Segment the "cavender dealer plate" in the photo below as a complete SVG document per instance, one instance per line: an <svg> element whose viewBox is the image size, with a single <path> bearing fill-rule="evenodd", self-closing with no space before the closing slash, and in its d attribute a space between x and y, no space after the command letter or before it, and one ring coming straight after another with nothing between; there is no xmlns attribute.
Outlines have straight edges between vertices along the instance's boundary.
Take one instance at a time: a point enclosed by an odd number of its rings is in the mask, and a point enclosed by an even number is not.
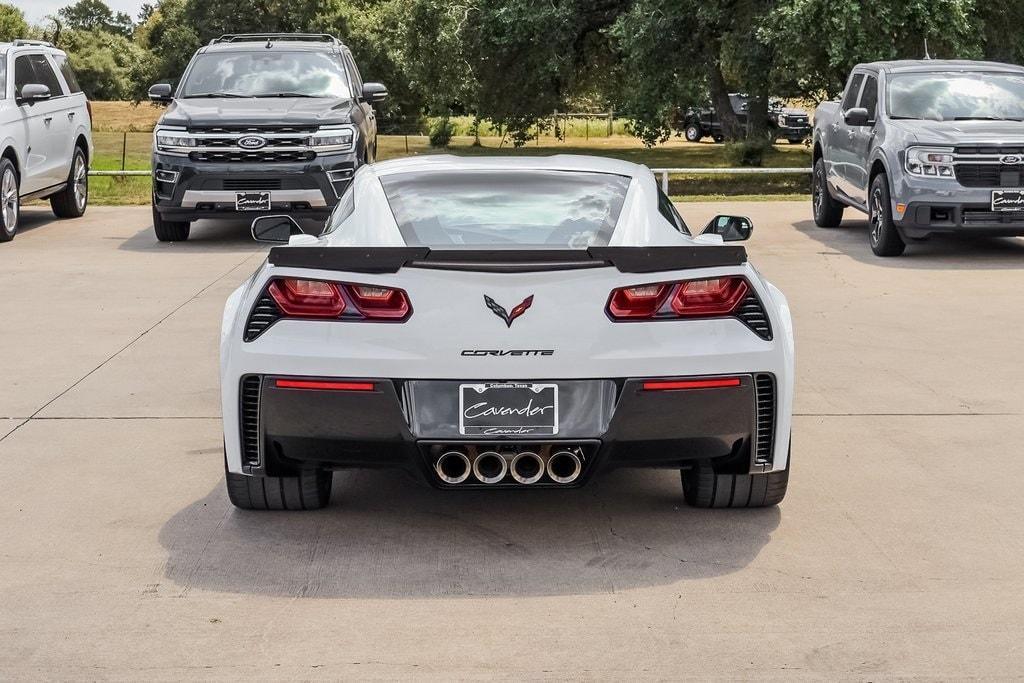
<svg viewBox="0 0 1024 683"><path fill-rule="evenodd" d="M460 384L459 389L460 411L459 430L462 435L471 436L553 436L558 434L558 386L554 384L510 383L488 383L484 384Z"/></svg>

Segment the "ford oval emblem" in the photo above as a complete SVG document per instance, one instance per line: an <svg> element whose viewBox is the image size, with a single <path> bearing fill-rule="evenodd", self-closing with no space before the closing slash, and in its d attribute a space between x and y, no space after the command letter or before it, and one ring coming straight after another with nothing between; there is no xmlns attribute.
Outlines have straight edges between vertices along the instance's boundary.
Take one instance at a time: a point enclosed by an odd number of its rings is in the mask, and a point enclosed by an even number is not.
<svg viewBox="0 0 1024 683"><path fill-rule="evenodd" d="M263 148L267 143L266 138L256 135L249 135L238 138L237 145L241 148L249 150L255 150Z"/></svg>
<svg viewBox="0 0 1024 683"><path fill-rule="evenodd" d="M1022 162L1022 157L1018 155L1005 155L1000 158L1000 162L1003 164L1018 164Z"/></svg>

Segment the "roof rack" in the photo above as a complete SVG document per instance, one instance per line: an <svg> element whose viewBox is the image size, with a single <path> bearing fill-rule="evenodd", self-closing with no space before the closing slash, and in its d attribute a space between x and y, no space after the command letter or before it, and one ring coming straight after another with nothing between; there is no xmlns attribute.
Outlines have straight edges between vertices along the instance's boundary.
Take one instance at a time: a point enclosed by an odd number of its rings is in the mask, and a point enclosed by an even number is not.
<svg viewBox="0 0 1024 683"><path fill-rule="evenodd" d="M258 42L289 41L326 42L336 45L341 45L340 41L333 35L324 33L247 33L245 34L225 34L211 40L209 44L244 42Z"/></svg>
<svg viewBox="0 0 1024 683"><path fill-rule="evenodd" d="M32 46L49 47L53 47L52 43L48 41L40 40L20 39L16 39L11 42L15 46Z"/></svg>

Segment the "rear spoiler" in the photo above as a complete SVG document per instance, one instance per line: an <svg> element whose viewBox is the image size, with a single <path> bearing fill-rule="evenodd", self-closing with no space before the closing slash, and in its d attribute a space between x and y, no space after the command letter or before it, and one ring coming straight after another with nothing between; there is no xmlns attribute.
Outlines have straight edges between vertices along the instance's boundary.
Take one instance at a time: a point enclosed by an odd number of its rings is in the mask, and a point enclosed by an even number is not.
<svg viewBox="0 0 1024 683"><path fill-rule="evenodd" d="M651 273L665 271L742 265L748 259L744 247L728 245L705 246L605 247L548 250L530 249L508 250L494 249L488 250L434 249L427 247L277 247L270 249L269 262L278 267L318 269L368 273L394 273L405 267L486 272L531 272L615 266L622 273Z"/></svg>

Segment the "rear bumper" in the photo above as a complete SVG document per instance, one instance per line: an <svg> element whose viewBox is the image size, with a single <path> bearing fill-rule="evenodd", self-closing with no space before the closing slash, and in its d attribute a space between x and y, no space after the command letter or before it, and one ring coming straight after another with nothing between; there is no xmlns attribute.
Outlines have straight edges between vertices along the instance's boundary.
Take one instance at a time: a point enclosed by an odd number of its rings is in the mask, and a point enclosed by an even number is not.
<svg viewBox="0 0 1024 683"><path fill-rule="evenodd" d="M457 381L432 382L432 404L416 408L409 382L387 379L359 379L373 384L373 391L346 391L278 388L279 375L247 375L240 382L239 424L225 424L225 430L235 429L241 440L241 472L253 475L281 475L308 465L331 468L368 467L400 467L418 473L433 485L446 487L433 468L440 453L450 449L493 450L504 453L575 447L585 454L582 474L574 484L582 484L599 471L620 467L682 467L695 460L714 460L718 470L742 473L772 471L775 445L780 436L776 377L768 373L739 374L736 387L645 391L642 378L558 382L565 387L567 418L557 437L461 437L451 424L450 412L437 404L457 403ZM575 392L570 389L586 384L607 386L607 392ZM586 405L571 405L573 396L586 397ZM496 485L514 485L510 478Z"/></svg>
<svg viewBox="0 0 1024 683"><path fill-rule="evenodd" d="M154 207L161 214L172 220L193 220L203 218L225 218L238 215L254 217L266 212L236 212L235 193L269 191L271 195L271 213L285 212L312 218L327 216L349 184L358 163L355 153L322 155L310 161L263 163L217 163L192 161L188 157L155 153L152 162L154 177Z"/></svg>

